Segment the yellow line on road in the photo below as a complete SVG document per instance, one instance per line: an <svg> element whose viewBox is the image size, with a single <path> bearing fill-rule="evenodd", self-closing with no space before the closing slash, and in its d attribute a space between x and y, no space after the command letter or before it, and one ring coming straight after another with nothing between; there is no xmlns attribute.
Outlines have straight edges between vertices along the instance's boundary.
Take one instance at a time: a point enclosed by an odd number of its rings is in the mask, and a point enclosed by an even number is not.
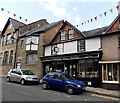
<svg viewBox="0 0 120 103"><path fill-rule="evenodd" d="M115 100L117 101L120 100L119 98L115 98L106 96L94 94L91 95L94 96L103 98Z"/></svg>

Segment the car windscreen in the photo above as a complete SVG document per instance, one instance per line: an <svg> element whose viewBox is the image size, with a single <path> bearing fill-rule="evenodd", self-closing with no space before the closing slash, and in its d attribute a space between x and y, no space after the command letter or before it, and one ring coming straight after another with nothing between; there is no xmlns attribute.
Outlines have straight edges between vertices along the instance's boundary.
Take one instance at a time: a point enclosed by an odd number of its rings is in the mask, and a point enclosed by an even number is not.
<svg viewBox="0 0 120 103"><path fill-rule="evenodd" d="M75 80L73 77L67 74L65 74L63 75L67 78L65 79L71 80Z"/></svg>
<svg viewBox="0 0 120 103"><path fill-rule="evenodd" d="M29 70L21 70L23 73L23 75L34 75L34 73Z"/></svg>

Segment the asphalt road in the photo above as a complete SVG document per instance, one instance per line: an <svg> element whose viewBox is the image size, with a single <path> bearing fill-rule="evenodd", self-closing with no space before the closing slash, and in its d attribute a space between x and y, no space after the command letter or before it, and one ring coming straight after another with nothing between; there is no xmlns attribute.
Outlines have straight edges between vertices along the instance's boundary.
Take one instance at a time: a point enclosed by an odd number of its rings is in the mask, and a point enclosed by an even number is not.
<svg viewBox="0 0 120 103"><path fill-rule="evenodd" d="M94 94L87 92L81 93L83 94L75 95L69 95L66 93L65 92L51 89L47 90L42 90L41 85L42 84L36 85L25 85L23 86L18 83L16 83L6 82L5 78L3 78L2 81L2 101L110 101L108 102L113 101L111 102L116 103L117 101L117 99L113 97L103 96ZM113 102L114 101L116 102Z"/></svg>

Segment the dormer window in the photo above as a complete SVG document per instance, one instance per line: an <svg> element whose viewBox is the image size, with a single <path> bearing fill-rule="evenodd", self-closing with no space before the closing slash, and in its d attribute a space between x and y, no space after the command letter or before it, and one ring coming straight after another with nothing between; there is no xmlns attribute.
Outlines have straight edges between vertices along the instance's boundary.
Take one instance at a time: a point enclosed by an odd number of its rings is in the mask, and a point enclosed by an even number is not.
<svg viewBox="0 0 120 103"><path fill-rule="evenodd" d="M68 34L69 32L68 36L68 39L73 39L74 37L74 30L72 28L71 30L69 30Z"/></svg>
<svg viewBox="0 0 120 103"><path fill-rule="evenodd" d="M67 32L64 31L60 33L62 34L60 35L61 37L60 36L61 40L62 41L63 41L67 38L65 38L65 33Z"/></svg>
<svg viewBox="0 0 120 103"><path fill-rule="evenodd" d="M26 51L32 50L36 50L34 51L38 50L38 38L40 38L35 36L31 36L27 38L26 45Z"/></svg>

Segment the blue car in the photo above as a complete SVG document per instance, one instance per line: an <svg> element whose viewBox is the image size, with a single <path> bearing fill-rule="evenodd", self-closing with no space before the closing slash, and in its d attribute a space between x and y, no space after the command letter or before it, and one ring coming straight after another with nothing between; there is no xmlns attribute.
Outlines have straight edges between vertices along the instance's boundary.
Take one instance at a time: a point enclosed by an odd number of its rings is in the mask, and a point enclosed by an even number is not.
<svg viewBox="0 0 120 103"><path fill-rule="evenodd" d="M44 90L50 87L59 89L64 90L66 90L67 93L71 95L72 94L76 93L80 93L84 91L85 91L86 84L80 81L76 80L72 77L66 73L51 72L47 74L43 77L42 84L42 89L44 89Z"/></svg>

